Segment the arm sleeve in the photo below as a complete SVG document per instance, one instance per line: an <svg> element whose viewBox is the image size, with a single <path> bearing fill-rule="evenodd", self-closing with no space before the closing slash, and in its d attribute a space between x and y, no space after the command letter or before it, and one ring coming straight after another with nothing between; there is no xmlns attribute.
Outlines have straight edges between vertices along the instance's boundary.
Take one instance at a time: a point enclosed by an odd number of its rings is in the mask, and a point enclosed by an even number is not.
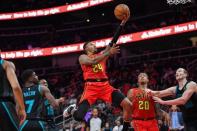
<svg viewBox="0 0 197 131"><path fill-rule="evenodd" d="M118 39L123 28L123 25L120 24L116 30L116 31L111 42L109 43L110 47L112 47L114 43L115 44L116 43Z"/></svg>

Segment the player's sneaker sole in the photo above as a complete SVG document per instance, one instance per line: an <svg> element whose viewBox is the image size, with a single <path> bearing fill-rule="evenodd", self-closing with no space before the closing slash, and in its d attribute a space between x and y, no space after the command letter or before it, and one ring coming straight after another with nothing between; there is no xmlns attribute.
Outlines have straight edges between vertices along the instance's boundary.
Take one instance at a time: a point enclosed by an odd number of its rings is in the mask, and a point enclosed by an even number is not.
<svg viewBox="0 0 197 131"><path fill-rule="evenodd" d="M69 106L64 110L63 115L64 117L68 117L72 115L73 110L76 110L76 104L73 104Z"/></svg>

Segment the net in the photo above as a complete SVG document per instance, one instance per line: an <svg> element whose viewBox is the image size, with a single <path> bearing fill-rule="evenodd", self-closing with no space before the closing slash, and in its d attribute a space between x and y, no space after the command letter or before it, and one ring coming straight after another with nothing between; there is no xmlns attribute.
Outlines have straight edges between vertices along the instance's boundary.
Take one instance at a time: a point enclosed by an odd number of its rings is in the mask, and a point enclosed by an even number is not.
<svg viewBox="0 0 197 131"><path fill-rule="evenodd" d="M182 4L191 3L193 1L191 0L167 0L167 3L170 5L175 5Z"/></svg>

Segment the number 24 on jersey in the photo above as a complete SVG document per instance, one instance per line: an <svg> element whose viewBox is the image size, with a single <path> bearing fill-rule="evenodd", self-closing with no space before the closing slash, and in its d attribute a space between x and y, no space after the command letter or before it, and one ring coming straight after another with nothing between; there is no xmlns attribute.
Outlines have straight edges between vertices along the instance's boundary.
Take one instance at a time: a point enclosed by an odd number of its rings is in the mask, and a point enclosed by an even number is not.
<svg viewBox="0 0 197 131"><path fill-rule="evenodd" d="M96 73L104 70L103 69L103 68L101 64L95 64L97 65L92 65L93 72Z"/></svg>

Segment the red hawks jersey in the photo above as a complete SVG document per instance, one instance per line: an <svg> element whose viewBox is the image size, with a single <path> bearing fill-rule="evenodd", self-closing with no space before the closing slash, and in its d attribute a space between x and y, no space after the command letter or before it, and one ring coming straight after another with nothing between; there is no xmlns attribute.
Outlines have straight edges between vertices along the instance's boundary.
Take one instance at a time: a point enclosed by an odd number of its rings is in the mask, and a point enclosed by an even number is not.
<svg viewBox="0 0 197 131"><path fill-rule="evenodd" d="M84 80L91 79L97 79L108 78L106 74L106 60L102 60L104 61L100 61L98 64L92 65L81 65L81 67L83 71ZM93 58L95 57L100 54L96 54L88 57Z"/></svg>
<svg viewBox="0 0 197 131"><path fill-rule="evenodd" d="M133 102L132 111L132 118L137 118L141 119L154 118L155 116L155 105L154 100L153 100L151 95L146 93L143 89L138 88L134 88L133 90L132 88L132 104Z"/></svg>

